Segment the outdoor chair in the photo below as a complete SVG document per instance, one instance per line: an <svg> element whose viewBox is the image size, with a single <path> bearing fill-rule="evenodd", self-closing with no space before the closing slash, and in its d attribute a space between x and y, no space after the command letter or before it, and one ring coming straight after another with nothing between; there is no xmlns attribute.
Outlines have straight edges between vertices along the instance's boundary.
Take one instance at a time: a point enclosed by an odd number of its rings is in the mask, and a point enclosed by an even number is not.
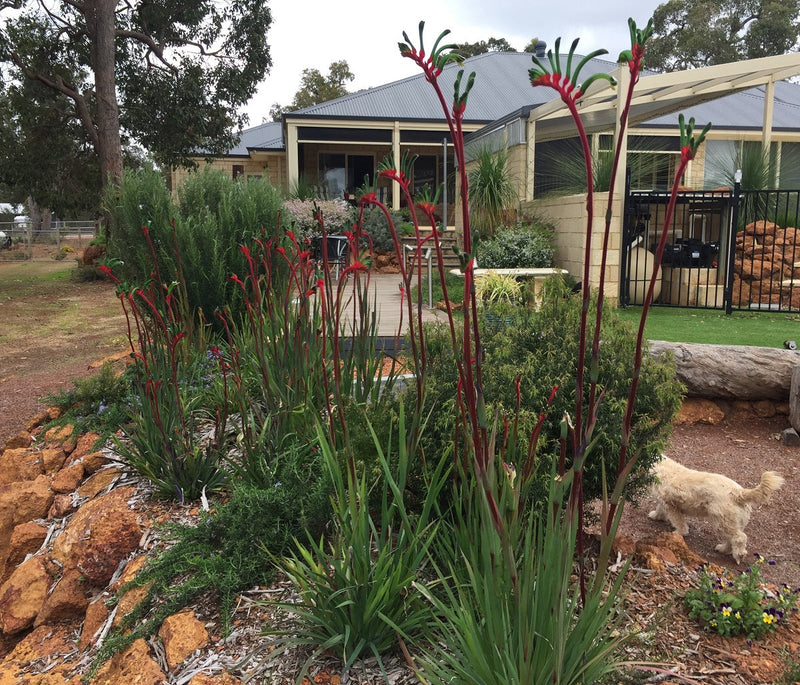
<svg viewBox="0 0 800 685"><path fill-rule="evenodd" d="M335 269L335 278L338 279L341 272L346 266L349 258L349 241L346 235L328 235L326 240L327 246L327 263L329 269ZM323 254L323 238L320 236L312 238L312 255L315 262L320 266L324 266L325 262Z"/></svg>

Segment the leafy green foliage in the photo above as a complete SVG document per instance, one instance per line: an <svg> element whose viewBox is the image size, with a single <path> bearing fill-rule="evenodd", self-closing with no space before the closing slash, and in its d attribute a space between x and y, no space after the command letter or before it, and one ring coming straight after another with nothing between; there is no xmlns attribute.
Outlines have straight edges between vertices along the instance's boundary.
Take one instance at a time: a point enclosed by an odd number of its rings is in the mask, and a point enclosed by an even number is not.
<svg viewBox="0 0 800 685"><path fill-rule="evenodd" d="M23 10L10 18L0 36L0 59L16 66L15 76L50 84L73 101L72 116L82 124L98 156L104 152L120 160L120 151L110 142L122 128L165 164L183 164L200 148L211 154L228 150L233 146L233 131L244 122L243 116L235 114L252 96L271 63L266 37L273 18L265 0L245 0L234 3L216 3L209 0L167 0L156 4L144 2L112 3L106 13L96 13L94 7L68 4L45 8L35 3L22 3ZM119 109L119 120L101 97L108 91Z"/></svg>
<svg viewBox="0 0 800 685"><path fill-rule="evenodd" d="M514 309L509 326L484 328L482 341L485 357L483 380L488 414L520 418L520 436L529 435L540 413L546 409L549 396L555 386L559 387L543 425L538 452L539 487L532 495L540 500L547 491L542 489L552 462L558 455L563 412L573 415L575 410L575 378L581 300L569 293L559 279L551 279L546 283L544 299L539 311L519 307ZM586 500L602 496L603 470L611 490L615 482L623 417L632 371L631 361L636 340L634 327L620 320L613 309L604 310L598 378L604 392L594 433L596 441L587 460L583 480ZM633 417L630 453L640 455L626 487L627 497L634 500L641 494L649 481L649 468L664 448L671 433L673 418L680 405L681 387L674 377L674 361L653 359L645 355ZM455 408L452 392L456 382L456 369L447 331L440 326L428 331L428 366L426 380L426 403L437 408L430 418L432 426L420 440L425 454L438 454L452 434ZM517 413L516 378L520 380L520 405ZM525 455L526 448L520 444L518 451Z"/></svg>
<svg viewBox="0 0 800 685"><path fill-rule="evenodd" d="M597 682L602 676L614 672L623 657L622 648L630 635L618 630L624 614L617 610L622 593L622 579L597 578L583 603L573 569L577 533L576 518L563 504L574 473L570 472L558 481L553 470L547 497L540 510L526 509L517 524L507 526L513 557L509 557L491 519L492 515L482 490L465 488L453 499L468 509L451 527L441 534L436 548L442 564L437 568L437 586L417 582L414 587L431 603L438 633L431 639L418 643L420 676L423 682L526 685L534 683L580 684ZM520 497L515 476L497 461L492 488L504 518L510 523Z"/></svg>
<svg viewBox="0 0 800 685"><path fill-rule="evenodd" d="M304 675L311 660L326 649L341 657L346 672L356 660L370 654L382 665L381 657L396 646L398 635L408 638L424 634L430 618L429 610L412 590L412 583L424 570L430 546L436 538L436 503L447 479L449 459L444 455L428 481L427 497L420 512L412 519L403 502L408 463L405 448L406 432L401 414L397 439L401 458L397 470L391 469L374 432L372 436L381 466L381 476L378 480L380 511L374 518L369 508L371 486L363 471L358 476L354 463L342 468L321 431L319 436L324 461L334 486L334 519L336 530L329 549L325 541L309 536L307 544L297 543L297 549L280 563L281 570L295 585L302 601L281 606L299 616L299 625L279 638L280 646L272 656L279 656L286 647L301 644L315 648L298 679Z"/></svg>
<svg viewBox="0 0 800 685"><path fill-rule="evenodd" d="M276 466L271 487L262 489L243 484L234 488L228 500L217 505L196 527L175 525L165 529L166 536L173 544L149 562L133 581L120 588L117 599L129 589L152 584L144 600L124 620L118 631L112 633L97 658L98 663L139 637L151 635L157 631L164 619L207 593L213 593L219 598L224 632L229 633L237 593L255 586L270 584L275 574L272 557L288 551L293 539L306 533L318 535L330 516L330 486L317 460L297 461L288 459ZM146 616L147 620L137 625Z"/></svg>
<svg viewBox="0 0 800 685"><path fill-rule="evenodd" d="M795 611L799 591L785 585L773 592L764 587L760 566L766 561L757 554L754 563L746 570L733 577L726 568L721 574L714 573L704 566L699 572L698 586L687 591L684 600L690 617L699 620L707 631L716 632L725 637L743 634L750 639L759 639L775 631L778 626L788 622L790 612Z"/></svg>
<svg viewBox="0 0 800 685"><path fill-rule="evenodd" d="M373 248L378 251L394 252L395 248L388 221L382 211L378 209L365 209L362 221L362 231L370 238ZM404 215L400 212L390 212L391 218L399 237L402 233L401 228L405 221Z"/></svg>
<svg viewBox="0 0 800 685"><path fill-rule="evenodd" d="M776 0L769 2L751 2L747 0L737 0L730 2L699 0L669 0L656 8L653 18L654 35L647 50L646 67L658 70L674 71L786 53L795 48L800 30L796 3L792 0Z"/></svg>
<svg viewBox="0 0 800 685"><path fill-rule="evenodd" d="M478 242L478 267L489 269L510 268L529 268L552 267L555 250L553 236L554 226L537 220L528 221L520 220L516 224L499 226L492 237Z"/></svg>
<svg viewBox="0 0 800 685"><path fill-rule="evenodd" d="M282 197L279 191L265 182L239 183L218 170L206 169L189 176L179 192L178 205L174 204L162 177L157 172L145 170L127 174L119 188L107 191L106 200L112 219L112 229L108 247L109 254L120 259L122 263L115 269L123 281L138 284L147 283L153 270L153 257L141 227L148 226L150 239L156 252L156 267L163 278L172 279L182 272L190 308L198 315L201 310L208 322L217 325L214 313L229 308L234 317L240 316L244 308L240 290L229 280L233 273L244 277L248 264L239 247L266 232L267 236L279 235Z"/></svg>
<svg viewBox="0 0 800 685"><path fill-rule="evenodd" d="M475 166L471 168L468 175L469 189L469 204L471 224L480 237L493 236L505 218L508 211L515 209L519 199L515 183L508 170L509 151L505 150L494 151L486 146L476 150L474 157Z"/></svg>
<svg viewBox="0 0 800 685"><path fill-rule="evenodd" d="M20 84L11 83L5 91L0 91L0 184L4 184L10 191L8 198L21 203L30 200L64 218L96 212L100 196L100 181L99 166L86 134L74 119L69 99L39 83L27 81Z"/></svg>
<svg viewBox="0 0 800 685"><path fill-rule="evenodd" d="M350 70L347 61L339 60L330 64L328 75L324 77L318 69L314 68L303 69L300 89L296 92L292 104L285 106L275 103L270 110L270 115L273 121L279 121L283 113L294 111L332 100L347 94L346 83L352 81L355 77Z"/></svg>
<svg viewBox="0 0 800 685"><path fill-rule="evenodd" d="M468 43L468 42L456 44L454 49L456 53L465 59L474 56L491 52L516 52L515 48L511 46L505 38L497 38L491 37L487 40L481 40L474 43Z"/></svg>
<svg viewBox="0 0 800 685"><path fill-rule="evenodd" d="M121 427L127 419L126 404L132 401L130 371L118 374L111 362L105 362L97 373L86 378L73 378L73 387L47 396L44 401L59 408L64 412L60 422L73 421L78 432L96 431L103 435L109 435Z"/></svg>

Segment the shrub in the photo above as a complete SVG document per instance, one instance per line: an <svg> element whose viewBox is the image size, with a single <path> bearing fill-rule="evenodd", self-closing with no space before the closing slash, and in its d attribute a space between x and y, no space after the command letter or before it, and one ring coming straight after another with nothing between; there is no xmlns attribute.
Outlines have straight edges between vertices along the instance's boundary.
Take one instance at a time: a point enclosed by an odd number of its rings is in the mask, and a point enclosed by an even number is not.
<svg viewBox="0 0 800 685"><path fill-rule="evenodd" d="M73 387L47 396L44 401L60 408L63 413L61 421L68 420L75 423L77 432L95 431L105 434L114 433L127 419L126 404L132 399L130 377L130 373L117 373L112 363L106 361L97 373L86 378L77 378L73 380Z"/></svg>
<svg viewBox="0 0 800 685"><path fill-rule="evenodd" d="M563 412L574 415L576 367L581 300L567 291L558 278L547 281L541 310L514 307L509 326L487 327L481 332L484 355L483 377L488 416L515 416L517 403L516 379L519 378L519 435L528 435L555 386L559 388L547 413L539 443L539 488L534 490L534 498L542 498L551 461L557 457ZM599 375L599 381L604 391L594 435L596 441L585 467L583 486L587 500L602 495L603 466L611 490L617 470L621 429L632 371L631 363L636 337L633 327L616 316L613 309L604 310ZM675 379L673 360L650 358L645 354L634 413L629 453L641 455L626 488L627 498L635 500L649 482L649 468L666 445L681 398L681 386ZM428 363L426 382L426 401L436 409L429 420L433 426L421 440L426 454L438 454L451 436L455 418L455 404L452 392L457 376L448 330L441 326L430 328L427 341ZM413 389L408 390L404 401L413 400Z"/></svg>
<svg viewBox="0 0 800 685"><path fill-rule="evenodd" d="M478 263L481 268L497 269L502 268L541 268L553 266L553 259L555 252L553 244L553 225L534 221L532 222L519 222L512 226L499 227L492 238L483 240L478 244Z"/></svg>
<svg viewBox="0 0 800 685"><path fill-rule="evenodd" d="M108 193L105 199L112 217L108 253L122 262L115 270L123 281L144 285L153 273L153 252L157 271L164 280L176 279L182 273L191 310L197 314L202 311L209 322L214 322L213 312L229 307L236 318L242 311L243 305L239 289L229 280L232 274L244 275L246 268L246 261L239 248L264 232L269 236L281 234L279 220L282 199L279 191L264 181L243 182L234 180L219 170L207 169L188 176L178 192L178 205L174 204L162 177L156 171L148 170L127 173L117 193ZM152 251L142 231L143 225L148 227Z"/></svg>
<svg viewBox="0 0 800 685"><path fill-rule="evenodd" d="M284 219L294 232L298 239L308 239L321 234L321 227L316 217L317 209L321 213L324 226L328 234L335 234L351 230L354 219L352 206L342 200L309 200L294 199L283 202Z"/></svg>
<svg viewBox="0 0 800 685"><path fill-rule="evenodd" d="M107 241L107 254L121 260L114 268L121 280L144 284L154 267L150 249L142 234L142 226L149 226L157 252L157 267L166 274L172 273L174 263L172 247L174 243L173 234L173 223L178 215L162 175L153 170L143 169L126 173L119 187L109 186L104 197L104 204L110 214L110 223Z"/></svg>
<svg viewBox="0 0 800 685"><path fill-rule="evenodd" d="M690 617L699 620L707 631L716 632L725 637L743 634L750 639L757 639L775 631L778 625L788 622L788 614L795 609L798 592L785 585L773 593L764 586L759 567L765 560L756 553L754 564L747 570L732 578L727 568L720 574L710 572L707 567L701 568L697 587L686 591L685 602Z"/></svg>
<svg viewBox="0 0 800 685"><path fill-rule="evenodd" d="M475 151L475 165L468 173L470 219L472 226L481 237L494 235L509 210L513 210L519 201L517 190L508 168L509 154L507 149L495 151L488 147L483 147Z"/></svg>
<svg viewBox="0 0 800 685"><path fill-rule="evenodd" d="M171 525L163 532L173 545L151 560L135 578L119 590L116 601L131 587L149 586L146 597L124 620L118 631L111 633L96 661L95 666L139 637L147 637L157 632L164 619L204 595L212 592L221 602L221 619L224 633L229 634L237 594L252 587L271 583L275 576L274 556L288 551L293 539L305 534L319 535L330 516L330 486L317 460L298 462L286 460L276 468L272 487L264 489L242 485L233 489L229 501L217 505L211 513L205 514L198 526ZM128 631L147 614L147 620Z"/></svg>
<svg viewBox="0 0 800 685"><path fill-rule="evenodd" d="M362 231L370 238L373 248L377 251L390 252L394 252L395 247L389 226L383 211L376 209L365 209L362 222ZM405 221L403 214L399 212L390 212L395 228L398 233L398 237L403 234L402 227Z"/></svg>
<svg viewBox="0 0 800 685"><path fill-rule="evenodd" d="M278 565L295 586L301 600L280 605L298 616L298 624L281 636L273 658L292 645L307 645L315 648L298 677L298 681L304 676L312 659L323 651L329 650L341 658L346 672L356 660L367 655L375 657L383 671L382 655L396 647L398 636L415 638L425 633L430 620L430 610L411 587L427 564L429 548L436 538L439 514L435 505L448 477L450 460L446 454L440 456L427 482L427 495L421 510L411 518L404 502L407 473L404 420L401 414L397 439L401 458L397 469L390 468L376 433L370 432L382 472L373 484L353 462L342 468L320 428L319 439L324 462L333 483L333 518L336 529L330 545L309 535L307 544L297 543L297 549ZM368 504L372 488L379 490L379 511L373 515Z"/></svg>

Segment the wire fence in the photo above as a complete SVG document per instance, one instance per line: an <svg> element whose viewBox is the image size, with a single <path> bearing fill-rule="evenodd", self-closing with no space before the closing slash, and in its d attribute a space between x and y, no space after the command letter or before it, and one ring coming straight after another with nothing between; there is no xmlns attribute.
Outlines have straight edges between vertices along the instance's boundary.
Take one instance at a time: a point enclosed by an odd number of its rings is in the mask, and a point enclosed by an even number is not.
<svg viewBox="0 0 800 685"><path fill-rule="evenodd" d="M53 221L48 229L34 230L31 222L0 222L0 261L21 261L37 259L71 259L78 258L89 244L99 234L99 225L93 221Z"/></svg>

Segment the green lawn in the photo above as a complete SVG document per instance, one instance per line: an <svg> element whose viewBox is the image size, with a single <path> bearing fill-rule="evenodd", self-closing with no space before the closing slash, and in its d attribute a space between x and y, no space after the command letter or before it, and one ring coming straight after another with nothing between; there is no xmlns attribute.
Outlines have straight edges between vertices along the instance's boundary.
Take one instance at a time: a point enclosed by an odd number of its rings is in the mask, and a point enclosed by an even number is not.
<svg viewBox="0 0 800 685"><path fill-rule="evenodd" d="M649 339L679 342L737 345L783 348L785 340L795 340L800 347L800 314L792 314L768 312L735 312L729 315L717 310L710 310L664 307L650 307L644 335ZM620 316L638 326L641 315L641 307L630 306L618 309Z"/></svg>

